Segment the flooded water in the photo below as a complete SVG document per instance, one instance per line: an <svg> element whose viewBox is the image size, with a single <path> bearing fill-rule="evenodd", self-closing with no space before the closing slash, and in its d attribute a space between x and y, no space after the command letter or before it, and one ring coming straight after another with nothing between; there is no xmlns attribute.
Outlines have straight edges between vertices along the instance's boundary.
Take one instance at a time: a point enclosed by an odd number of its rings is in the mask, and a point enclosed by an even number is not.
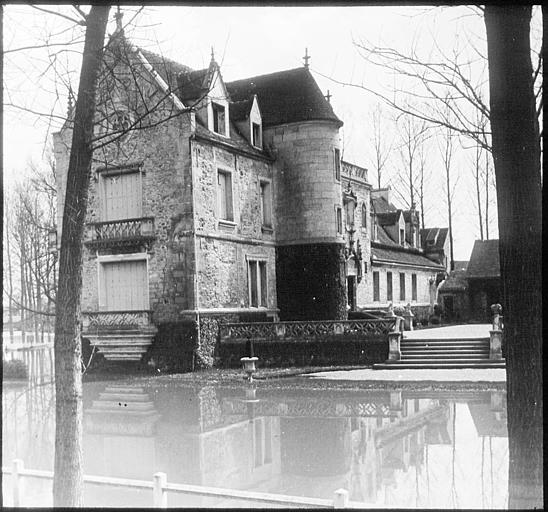
<svg viewBox="0 0 548 512"><path fill-rule="evenodd" d="M305 379L258 382L255 389L245 384L220 386L177 383L162 384L149 378L146 384L127 381L86 383L84 389L84 474L151 481L154 472L166 472L168 482L297 496L332 499L337 488L348 489L350 500L367 508L502 508L508 505L508 446L504 392L443 391L433 392L366 390L326 390ZM23 459L25 468L53 470L55 411L52 384L3 384L2 466L9 467L15 458ZM152 507L152 490L132 490L88 484L85 490L85 506ZM265 506L257 503L168 493L168 506ZM23 505L51 506L51 481L27 478ZM10 506L10 477L3 475L4 504Z"/></svg>

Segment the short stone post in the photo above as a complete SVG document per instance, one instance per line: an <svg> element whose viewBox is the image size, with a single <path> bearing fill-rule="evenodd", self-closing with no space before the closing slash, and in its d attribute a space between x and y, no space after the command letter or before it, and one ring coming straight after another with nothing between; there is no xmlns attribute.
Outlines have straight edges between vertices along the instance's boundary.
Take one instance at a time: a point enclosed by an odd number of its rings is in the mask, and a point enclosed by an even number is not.
<svg viewBox="0 0 548 512"><path fill-rule="evenodd" d="M153 508L167 508L167 493L165 487L167 484L167 477L166 473L162 472L158 472L153 475Z"/></svg>
<svg viewBox="0 0 548 512"><path fill-rule="evenodd" d="M410 303L409 303L405 306L404 311L404 316L403 314L404 322L404 330L412 331L413 329L413 321L414 315L412 312Z"/></svg>
<svg viewBox="0 0 548 512"><path fill-rule="evenodd" d="M346 508L348 507L349 499L349 495L348 491L342 488L335 490L334 497L334 508Z"/></svg>
<svg viewBox="0 0 548 512"><path fill-rule="evenodd" d="M402 392L400 391L391 391L390 394L390 410L398 411L402 411L403 408L402 403Z"/></svg>
<svg viewBox="0 0 548 512"><path fill-rule="evenodd" d="M24 465L22 459L13 459L12 474L12 479L13 501L13 507L18 507L22 506L21 502L21 498L23 493L22 475L19 474L24 470Z"/></svg>
<svg viewBox="0 0 548 512"><path fill-rule="evenodd" d="M490 307L493 313L493 327L490 331L490 353L489 358L493 360L498 360L502 359L502 333L501 318L500 314L502 310L501 304L494 304Z"/></svg>
<svg viewBox="0 0 548 512"><path fill-rule="evenodd" d="M503 409L503 393L500 391L492 391L490 395L490 406L491 410L497 412L501 412Z"/></svg>
<svg viewBox="0 0 548 512"><path fill-rule="evenodd" d="M276 337L281 338L285 337L286 329L286 325L282 323L276 323L275 326Z"/></svg>
<svg viewBox="0 0 548 512"><path fill-rule="evenodd" d="M392 361L400 360L401 356L400 346L401 332L391 332L388 334L389 348L389 352L388 359Z"/></svg>

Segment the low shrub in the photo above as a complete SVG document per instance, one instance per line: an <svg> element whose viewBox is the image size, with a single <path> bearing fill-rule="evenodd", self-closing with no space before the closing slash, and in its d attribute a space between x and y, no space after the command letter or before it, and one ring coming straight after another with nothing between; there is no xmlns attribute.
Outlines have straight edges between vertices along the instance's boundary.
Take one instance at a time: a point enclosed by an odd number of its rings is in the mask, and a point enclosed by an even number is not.
<svg viewBox="0 0 548 512"><path fill-rule="evenodd" d="M27 367L23 361L19 360L15 360L7 361L3 360L3 379L26 379L28 376L28 371Z"/></svg>

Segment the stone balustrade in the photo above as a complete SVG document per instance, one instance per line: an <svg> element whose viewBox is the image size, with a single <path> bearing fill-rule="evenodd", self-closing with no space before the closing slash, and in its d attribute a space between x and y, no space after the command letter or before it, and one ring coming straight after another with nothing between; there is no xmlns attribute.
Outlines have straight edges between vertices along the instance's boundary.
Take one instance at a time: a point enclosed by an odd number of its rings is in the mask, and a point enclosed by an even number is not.
<svg viewBox="0 0 548 512"><path fill-rule="evenodd" d="M238 323L228 323L220 326L220 333L221 341L230 340L244 340L251 339L255 341L261 340L284 341L310 339L317 340L340 337L347 339L362 339L371 336L385 336L397 329L399 334L401 317L391 317L382 319L374 319L335 321L296 321L274 322Z"/></svg>

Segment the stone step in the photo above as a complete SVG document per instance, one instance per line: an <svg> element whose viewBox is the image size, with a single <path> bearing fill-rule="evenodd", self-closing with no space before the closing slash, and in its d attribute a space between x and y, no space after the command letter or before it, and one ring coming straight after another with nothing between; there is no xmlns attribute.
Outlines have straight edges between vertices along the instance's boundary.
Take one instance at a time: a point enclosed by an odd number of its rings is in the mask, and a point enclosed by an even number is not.
<svg viewBox="0 0 548 512"><path fill-rule="evenodd" d="M428 343L432 344L441 343L453 343L457 342L466 343L489 342L490 338L489 337L473 338L442 338L438 339L434 338L406 338L404 335L401 341L403 343Z"/></svg>
<svg viewBox="0 0 548 512"><path fill-rule="evenodd" d="M449 359L453 360L462 359L473 359L482 360L489 359L489 353L481 354L474 353L470 353L464 352L466 353L447 354L449 353L429 354L422 353L418 354L409 354L401 353L401 359L414 360L418 360L422 359L427 360L432 360Z"/></svg>
<svg viewBox="0 0 548 512"><path fill-rule="evenodd" d="M397 361L374 364L372 369L395 369L399 370L406 369L448 369L471 368L483 369L498 368L505 368L505 360L490 361L492 360L472 361L466 362L462 361L441 360L437 361L401 361Z"/></svg>
<svg viewBox="0 0 548 512"><path fill-rule="evenodd" d="M400 343L400 348L413 349L431 349L448 350L460 348L479 348L477 349L489 348L489 343L444 343L417 343L412 345L405 343Z"/></svg>
<svg viewBox="0 0 548 512"><path fill-rule="evenodd" d="M444 346L412 346L400 345L400 350L404 351L413 352L421 351L430 352L457 351L489 351L490 348L489 345L466 345Z"/></svg>

